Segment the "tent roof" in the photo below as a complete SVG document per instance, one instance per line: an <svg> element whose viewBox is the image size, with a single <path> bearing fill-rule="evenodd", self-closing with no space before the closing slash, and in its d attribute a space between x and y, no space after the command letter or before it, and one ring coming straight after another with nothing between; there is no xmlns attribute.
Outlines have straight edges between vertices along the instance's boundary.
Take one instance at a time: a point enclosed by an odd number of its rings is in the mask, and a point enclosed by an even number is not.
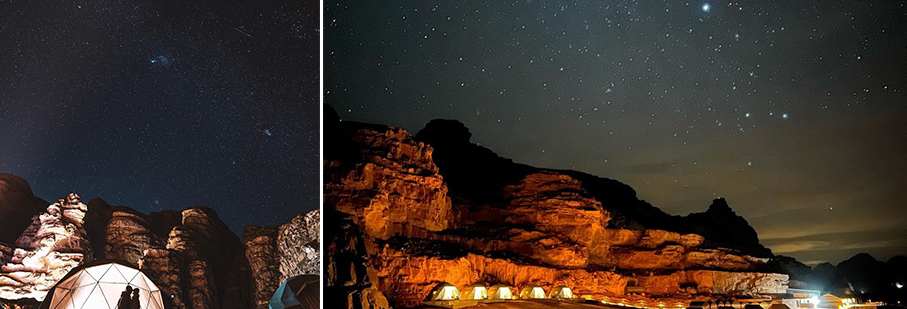
<svg viewBox="0 0 907 309"><path fill-rule="evenodd" d="M63 277L54 284L49 290L39 308L42 309L46 309L50 307L54 296L54 292L62 282L63 283L84 270L93 268L97 266L102 266L112 264L116 264L137 271L142 276L148 279L149 282L156 287L156 284L141 270L126 261L117 259L97 259L92 261L86 262L72 269ZM75 281L81 281L80 277ZM97 280L101 280L99 277ZM65 288L64 286L59 288Z"/></svg>
<svg viewBox="0 0 907 309"><path fill-rule="evenodd" d="M320 290L319 276L313 275L300 275L285 279L275 292L269 302L269 308L275 309L280 308L318 308L319 304ZM314 304L314 307L310 307Z"/></svg>

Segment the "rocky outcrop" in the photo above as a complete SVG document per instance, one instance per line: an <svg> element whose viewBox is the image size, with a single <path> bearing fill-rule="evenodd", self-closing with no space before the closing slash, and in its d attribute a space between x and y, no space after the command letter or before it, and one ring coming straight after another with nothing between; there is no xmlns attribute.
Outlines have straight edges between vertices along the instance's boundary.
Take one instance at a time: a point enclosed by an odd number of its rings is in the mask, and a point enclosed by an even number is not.
<svg viewBox="0 0 907 309"><path fill-rule="evenodd" d="M92 239L100 240L96 247L103 246L103 251L96 252L96 257L107 259L121 259L142 269L154 267L147 275L161 287L162 294L169 296L175 308L247 308L252 301L251 296L245 292L251 281L248 264L243 253L245 247L220 219L212 209L204 207L193 207L183 211L166 211L145 215L127 207L109 205L101 199L93 199L89 204L89 212L86 221Z"/></svg>
<svg viewBox="0 0 907 309"><path fill-rule="evenodd" d="M254 304L253 308L268 308L268 302L281 283L288 278L299 275L315 275L320 273L319 255L320 245L319 231L320 223L320 212L316 210L304 215L299 215L286 224L275 227L268 227L250 226L245 229L243 235L243 241L246 247L245 255L249 263L253 281Z"/></svg>
<svg viewBox="0 0 907 309"><path fill-rule="evenodd" d="M166 211L144 214L125 206L112 206L97 198L83 204L77 194L72 194L45 208L45 212L34 216L13 245L0 244L0 303L11 308L35 308L51 287L71 269L86 261L97 259L121 260L140 269L161 288L165 304L171 308L248 308L270 298L282 280L290 276L315 273L318 269L319 227L319 211L297 216L283 226L264 228L269 231L270 247L256 255L249 253L262 248L251 242L249 248L220 220L214 210L199 206L180 211ZM253 270L258 275L262 269L276 272L268 286L269 290L257 290L260 278L252 279ZM17 201L18 205L0 204L0 210L27 207L31 199L7 199L0 202ZM13 187L21 192L29 186L24 182ZM0 179L18 179L4 174L0 174ZM254 230L249 237L255 238ZM257 259L265 254L267 258Z"/></svg>
<svg viewBox="0 0 907 309"><path fill-rule="evenodd" d="M420 228L432 231L440 231L448 227L451 214L451 202L447 194L447 188L431 158L431 147L413 141L407 132L401 129L390 128L386 130L364 130L352 132L349 138L358 146L360 160L352 166L328 165L331 179L325 186L325 199L339 211L364 219L361 226L368 235L384 238L391 237L398 233L401 226Z"/></svg>
<svg viewBox="0 0 907 309"><path fill-rule="evenodd" d="M734 213L723 199L716 199L707 211L686 216L672 216L637 198L635 190L627 185L614 180L576 171L558 170L539 168L513 162L496 154L491 150L470 142L471 133L463 124L455 120L436 119L430 122L416 134L415 140L432 146L434 150L432 154L440 175L444 177L453 199L461 198L486 204L498 203L505 198L502 194L507 186L517 184L531 174L542 173L552 173L572 177L589 196L598 201L610 215L609 228L643 230L647 229L672 231L682 234L697 234L705 237L707 241L702 245L709 248L730 248L745 254L764 258L771 257L771 252L759 243L755 230L741 217Z"/></svg>
<svg viewBox="0 0 907 309"><path fill-rule="evenodd" d="M34 196L28 182L20 177L9 174L0 173L0 228L0 247L13 245L21 233L32 223L31 218L36 215L44 211L49 203L41 199ZM2 253L0 253L0 261L2 261Z"/></svg>
<svg viewBox="0 0 907 309"><path fill-rule="evenodd" d="M544 286L569 285L576 294L598 297L628 297L627 286L630 282L651 297L689 299L714 295L751 295L785 292L788 275L763 272L767 259L748 255L716 245L706 236L675 230L657 229L638 224L631 229L626 229L627 214L617 212L620 222L614 225L615 212L621 209L579 173L540 169L512 163L468 142L469 131L454 125L428 127L414 140L403 129L349 122L326 123L325 151L325 207L333 226L325 226L328 239L325 265L326 305L330 307L359 308L412 307L422 301L436 284L445 282L460 286L472 284L506 284L520 288L531 284ZM470 146L460 152L455 149L464 142Z"/></svg>
<svg viewBox="0 0 907 309"><path fill-rule="evenodd" d="M87 206L81 202L79 196L73 193L48 206L45 212L33 217L31 223L17 240L15 248L6 247L2 248L5 263L0 267L0 299L34 299L42 302L47 292L55 283L83 261L91 259L91 251L83 225Z"/></svg>

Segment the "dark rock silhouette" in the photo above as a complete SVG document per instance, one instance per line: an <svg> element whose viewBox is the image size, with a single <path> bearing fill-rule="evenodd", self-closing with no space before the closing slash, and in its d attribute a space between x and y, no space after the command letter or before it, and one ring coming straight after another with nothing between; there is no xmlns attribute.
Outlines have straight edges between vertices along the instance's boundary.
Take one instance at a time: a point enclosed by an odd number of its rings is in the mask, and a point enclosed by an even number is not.
<svg viewBox="0 0 907 309"><path fill-rule="evenodd" d="M792 287L795 287L793 282L803 283L798 288L814 289L838 295L888 301L894 303L898 301L907 302L907 289L897 287L897 283L903 285L907 284L907 256L894 256L886 262L877 260L868 253L859 253L835 266L827 262L819 264L811 268L789 257L775 256L770 263L775 271L786 273L791 276Z"/></svg>
<svg viewBox="0 0 907 309"><path fill-rule="evenodd" d="M23 178L13 175L0 173L0 228L0 243L4 243L9 245L13 245L19 236L31 222L31 217L44 211L49 203L39 198L35 197L28 182Z"/></svg>
<svg viewBox="0 0 907 309"><path fill-rule="evenodd" d="M503 187L515 184L529 174L548 171L569 175L582 183L583 188L602 204L603 208L611 214L611 221L609 227L629 229L662 229L684 234L688 232L706 237L705 247L735 249L745 254L760 257L772 257L771 251L760 244L755 230L741 217L734 213L723 198L715 199L707 211L686 216L672 216L637 198L635 190L619 181L576 171L547 169L516 163L509 159L501 157L489 149L470 142L471 133L461 122L454 120L434 119L415 135L415 140L429 144L434 148L433 158L449 187L451 196L487 203L502 202L501 192Z"/></svg>

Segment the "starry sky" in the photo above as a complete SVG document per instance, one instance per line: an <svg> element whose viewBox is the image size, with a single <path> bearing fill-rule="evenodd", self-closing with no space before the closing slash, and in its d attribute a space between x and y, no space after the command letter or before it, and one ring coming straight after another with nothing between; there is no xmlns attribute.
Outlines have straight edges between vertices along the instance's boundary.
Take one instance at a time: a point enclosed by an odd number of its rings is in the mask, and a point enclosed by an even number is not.
<svg viewBox="0 0 907 309"><path fill-rule="evenodd" d="M74 191L86 201L99 196L112 205L127 205L145 213L167 209L182 210L195 205L211 206L238 236L246 225L283 225L295 215L319 208L319 1L141 1L121 0L71 1L3 0L0 4L0 171L26 178L36 195L50 202Z"/></svg>
<svg viewBox="0 0 907 309"><path fill-rule="evenodd" d="M473 134L474 141L518 162L544 167L574 169L619 180L636 188L639 197L674 215L705 211L713 198L722 197L758 231L761 241L777 254L793 256L811 266L823 261L835 263L865 251L880 259L907 253L907 165L904 154L907 148L907 5L904 1L507 1L412 1L392 5L381 1L331 1L325 1L325 100L345 119L400 126L414 133L435 117L462 120Z"/></svg>

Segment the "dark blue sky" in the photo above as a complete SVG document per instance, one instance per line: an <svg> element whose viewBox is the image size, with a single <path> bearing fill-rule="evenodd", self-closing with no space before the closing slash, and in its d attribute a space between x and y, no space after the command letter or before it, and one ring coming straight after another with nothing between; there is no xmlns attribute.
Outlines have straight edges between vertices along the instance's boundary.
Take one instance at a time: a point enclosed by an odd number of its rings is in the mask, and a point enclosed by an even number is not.
<svg viewBox="0 0 907 309"><path fill-rule="evenodd" d="M325 100L345 119L401 126L415 133L433 118L458 119L471 129L474 141L518 162L539 166L579 170L620 180L634 187L640 197L674 215L705 211L713 198L723 197L756 228L763 243L779 254L791 255L812 265L821 261L839 262L858 252L868 252L881 259L907 253L907 189L907 166L903 155L907 149L907 96L907 8L904 1L506 1L417 1L390 4L384 1L340 1L325 1Z"/></svg>
<svg viewBox="0 0 907 309"><path fill-rule="evenodd" d="M112 205L127 205L145 213L166 209L181 210L197 204L211 207L239 235L245 226L283 224L296 214L318 209L319 89L319 5L317 1L245 1L228 3L220 1L66 1L3 1L0 5L0 171L25 177L39 197L51 201L77 191L85 200L99 196Z"/></svg>

